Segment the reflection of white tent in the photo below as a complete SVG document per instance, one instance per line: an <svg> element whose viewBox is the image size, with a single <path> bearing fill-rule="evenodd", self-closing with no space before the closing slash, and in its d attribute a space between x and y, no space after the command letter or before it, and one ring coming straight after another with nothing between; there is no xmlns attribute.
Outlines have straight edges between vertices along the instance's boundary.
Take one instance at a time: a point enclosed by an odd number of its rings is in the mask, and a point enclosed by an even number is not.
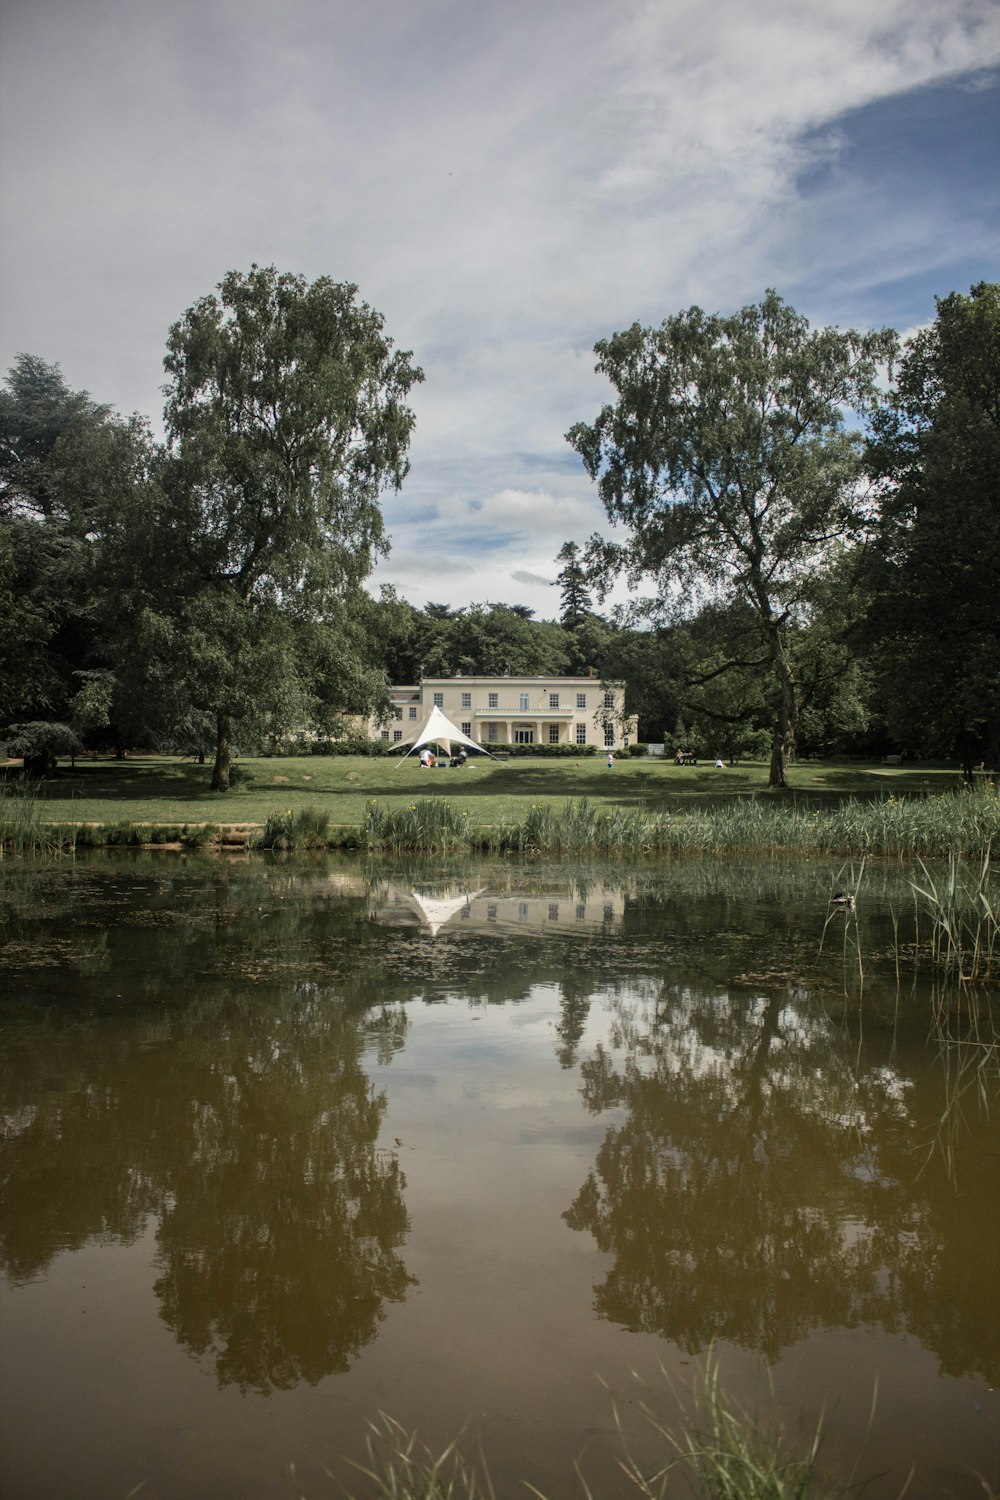
<svg viewBox="0 0 1000 1500"><path fill-rule="evenodd" d="M443 748L446 754L450 756L453 743L462 744L488 755L488 751L454 725L437 705L434 705L423 725L397 743L410 743L406 753L397 764L401 764L408 754L424 745L435 744Z"/></svg>
<svg viewBox="0 0 1000 1500"><path fill-rule="evenodd" d="M469 908L474 897L481 894L481 890L443 898L422 894L413 889L410 893L410 899L429 928L433 936L461 910Z"/></svg>

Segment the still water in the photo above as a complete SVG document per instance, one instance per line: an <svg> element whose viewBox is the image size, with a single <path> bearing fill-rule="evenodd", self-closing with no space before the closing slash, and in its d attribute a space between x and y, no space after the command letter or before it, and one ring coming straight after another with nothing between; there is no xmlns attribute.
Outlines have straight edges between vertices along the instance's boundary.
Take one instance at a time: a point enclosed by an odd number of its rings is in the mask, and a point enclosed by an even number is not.
<svg viewBox="0 0 1000 1500"><path fill-rule="evenodd" d="M640 869L497 863L206 860L169 854L0 866L2 1489L8 1500L122 1500L132 1492L162 1500L313 1500L361 1485L343 1460L363 1457L366 1425L386 1413L440 1446L457 1435L487 1457L501 1498L532 1482L554 1498L580 1493L575 1460L607 1496L621 1492L617 1422L642 1462L660 1451L638 1408L646 1400L673 1422L709 1349L731 1397L755 1412L776 1413L793 1439L824 1420L826 1465L843 1473L856 1458L869 1500L897 1495L912 1467L911 1500L981 1496L1000 1484L1000 1127L994 1034L997 994L948 995L914 955L912 903L906 870L865 870L856 912L830 914L829 897L845 877L835 866L678 863Z"/></svg>

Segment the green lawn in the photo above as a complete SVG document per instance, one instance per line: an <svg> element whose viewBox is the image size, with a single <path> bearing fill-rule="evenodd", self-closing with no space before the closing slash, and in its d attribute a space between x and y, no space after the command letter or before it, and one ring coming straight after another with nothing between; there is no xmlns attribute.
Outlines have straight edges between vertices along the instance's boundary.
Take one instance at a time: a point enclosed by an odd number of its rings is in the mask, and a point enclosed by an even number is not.
<svg viewBox="0 0 1000 1500"><path fill-rule="evenodd" d="M534 805L583 798L655 811L709 806L752 795L787 801L790 795L767 789L767 766L759 761L717 771L710 762L691 768L646 758L622 760L609 770L603 758L472 760L462 769L423 770L412 756L399 765L394 758L339 757L249 758L237 762L241 782L224 796L208 791L210 767L171 757L136 756L125 761L79 761L75 768L65 764L39 791L48 821L67 822L263 824L269 812L313 808L328 814L333 826L356 827L361 823L366 802L375 800L388 807L428 796L449 798L482 824L522 815ZM957 768L922 764L905 767L810 761L792 768L791 797L810 806L831 807L849 797L863 799L912 796L956 787L959 780ZM9 766L5 775L13 781L17 769Z"/></svg>

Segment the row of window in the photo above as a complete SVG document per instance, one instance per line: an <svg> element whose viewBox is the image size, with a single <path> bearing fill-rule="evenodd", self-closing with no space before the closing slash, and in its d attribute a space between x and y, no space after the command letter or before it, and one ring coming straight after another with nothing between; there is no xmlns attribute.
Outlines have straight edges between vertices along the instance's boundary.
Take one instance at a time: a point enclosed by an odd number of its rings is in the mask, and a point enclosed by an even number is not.
<svg viewBox="0 0 1000 1500"><path fill-rule="evenodd" d="M517 921L527 922L532 914L529 902L518 902L517 907ZM499 905L491 902L486 905L486 919L491 922L499 920ZM604 903L602 907L602 915L605 921L613 921L617 914L614 904ZM558 902L548 903L548 921L560 921L560 906ZM574 916L577 921L587 920L588 910L585 903L574 904ZM466 906L459 914L460 920L469 921L472 915L472 906ZM596 916L596 908L592 912Z"/></svg>
<svg viewBox="0 0 1000 1500"><path fill-rule="evenodd" d="M530 693L520 692L518 712L530 712ZM548 695L548 709L560 709L560 692L550 691ZM499 691L489 691L487 697L487 708L499 709ZM462 691L460 707L464 709L472 709L472 691ZM585 692L575 694L577 710L587 710L587 696ZM433 704L443 710L444 704L444 693L436 690L433 694ZM614 709L614 695L611 690L604 693L604 705L606 709ZM416 717L416 709L410 708L410 717Z"/></svg>
<svg viewBox="0 0 1000 1500"><path fill-rule="evenodd" d="M513 742L517 744L534 744L534 729L530 726L514 726L513 735ZM506 743L505 739L501 737L502 725L489 722L485 727L485 743L490 744ZM587 726L579 723L575 728L575 744L583 746L587 744ZM548 742L552 744L560 744L560 732L558 724L549 725ZM605 748L613 748L615 741L613 728L605 728ZM460 727L463 734L472 739L472 721L462 721ZM402 729L396 729L392 731L392 742L399 742L402 738ZM389 730L381 730L381 737L384 741L389 739Z"/></svg>
<svg viewBox="0 0 1000 1500"><path fill-rule="evenodd" d="M520 902L517 908L517 917L519 921L527 921L532 913L528 902ZM558 903L549 903L548 908L548 920L553 921L560 921L560 908ZM575 904L574 911L575 919L581 921L587 919L587 908L585 904ZM498 906L490 902L487 906L487 920L495 922L498 918ZM605 920L613 920L616 914L613 904L603 904L603 916ZM468 919L471 911L467 907L461 914L462 919Z"/></svg>

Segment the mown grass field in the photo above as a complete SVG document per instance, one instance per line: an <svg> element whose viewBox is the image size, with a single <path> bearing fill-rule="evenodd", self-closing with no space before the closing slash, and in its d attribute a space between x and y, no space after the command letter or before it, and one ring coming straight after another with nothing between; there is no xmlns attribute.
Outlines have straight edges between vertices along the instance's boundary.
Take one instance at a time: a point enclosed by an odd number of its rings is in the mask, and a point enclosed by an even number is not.
<svg viewBox="0 0 1000 1500"><path fill-rule="evenodd" d="M610 771L603 758L472 760L462 769L422 769L412 755L400 765L392 758L342 757L248 758L237 761L238 782L226 795L209 792L210 767L173 757L137 756L124 761L103 760L61 765L55 775L36 790L44 820L62 823L211 823L221 825L263 824L273 811L297 813L309 808L326 815L332 827L359 827L372 800L389 809L429 797L447 799L481 825L523 816L542 801L555 809L575 799L654 812L725 806L734 799L755 797L772 802L828 809L848 799L913 798L958 787L958 769L939 765L890 766L811 761L792 767L788 792L773 791L767 787L767 765L759 761L716 770L711 762L688 768L647 758L620 760ZM20 780L12 765L5 772L11 786Z"/></svg>

